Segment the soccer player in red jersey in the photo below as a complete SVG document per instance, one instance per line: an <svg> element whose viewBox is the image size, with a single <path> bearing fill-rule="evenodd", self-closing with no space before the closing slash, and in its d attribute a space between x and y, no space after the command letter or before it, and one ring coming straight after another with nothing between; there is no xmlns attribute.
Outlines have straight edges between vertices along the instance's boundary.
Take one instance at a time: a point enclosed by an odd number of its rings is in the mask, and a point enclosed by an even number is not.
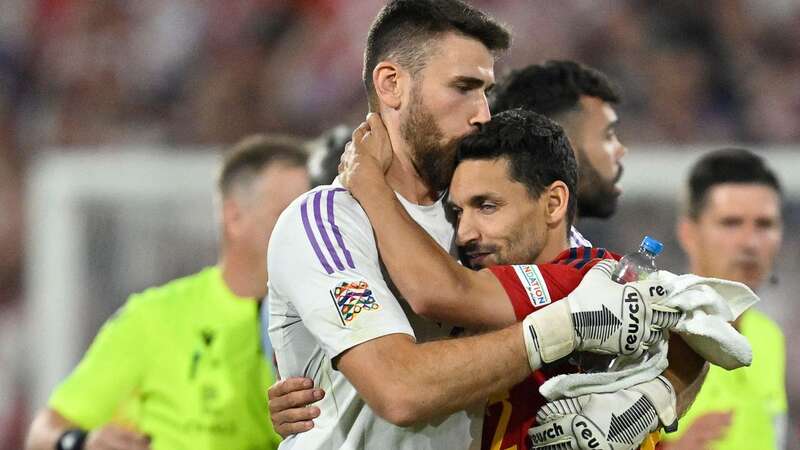
<svg viewBox="0 0 800 450"><path fill-rule="evenodd" d="M402 210L391 191L384 189L383 170L389 162L385 160L391 151L379 120L374 116L354 133L356 147L366 147L365 153L348 152L343 178L367 212L374 227L383 259L398 288L417 312L443 322L458 323L472 329L498 328L518 320L529 312L558 301L576 286L588 269L602 258L614 256L603 249L569 248L566 234L575 212L575 200L569 193L574 190L577 176L575 159L560 127L538 115L519 110L500 115L475 136L466 139L460 146L459 161L451 186L450 201L457 216L458 242L464 263L474 269L493 267L488 270L473 271L461 266L435 245ZM551 374L576 369L559 360L508 393L500 393L488 407L483 436L483 448L527 448L527 434L537 411L545 402L537 388ZM695 374L672 377L682 393ZM305 394L299 392L286 395L281 402L288 408ZM270 390L274 406L283 390L293 390L286 383ZM652 423L637 431L641 436ZM298 417L301 410L284 415ZM430 285L419 280L432 280Z"/></svg>
<svg viewBox="0 0 800 450"><path fill-rule="evenodd" d="M455 217L457 232L456 240L464 267L431 243L381 186L379 164L388 164L367 141L376 139L362 128L354 133L354 142L365 148L363 153L351 151L345 156L345 167L356 167L352 173L343 172L344 182L366 210L374 228L383 260L397 287L414 309L435 320L461 324L471 329L497 328L522 319L535 310L556 303L574 289L591 267L603 259L619 257L605 249L584 247L570 249L568 237L576 208L577 163L560 127L542 116L522 110L499 113L475 135L465 138L459 145L457 164L450 186L449 202ZM497 393L487 404L482 437L482 449L528 449L528 431L536 422L536 413L547 401L539 392L539 386L551 376L579 370L565 358L539 370L509 391ZM419 282L426 279L433 281L429 284Z"/></svg>

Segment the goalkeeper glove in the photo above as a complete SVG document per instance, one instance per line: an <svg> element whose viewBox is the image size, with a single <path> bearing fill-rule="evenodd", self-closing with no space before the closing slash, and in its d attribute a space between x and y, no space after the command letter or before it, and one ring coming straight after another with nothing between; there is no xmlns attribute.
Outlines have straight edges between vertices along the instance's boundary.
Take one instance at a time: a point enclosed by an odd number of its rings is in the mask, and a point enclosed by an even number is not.
<svg viewBox="0 0 800 450"><path fill-rule="evenodd" d="M599 263L590 269L577 288L563 300L549 305L530 314L523 320L523 333L531 369L536 370L544 364L557 360L575 351L584 351L612 355L625 355L635 359L641 356L650 346L667 337L664 331L677 323L682 314L679 310L658 304L668 294L657 278L623 284L618 284L611 279L611 274L616 266L616 261L607 260Z"/></svg>
<svg viewBox="0 0 800 450"><path fill-rule="evenodd" d="M532 441L532 449L576 449L587 450L599 448L615 450L636 449L649 433L656 430L661 423L673 432L677 426L676 397L672 386L662 375L650 381L612 393L583 395L578 397L561 399L545 404L537 414L538 425L530 429L528 433Z"/></svg>

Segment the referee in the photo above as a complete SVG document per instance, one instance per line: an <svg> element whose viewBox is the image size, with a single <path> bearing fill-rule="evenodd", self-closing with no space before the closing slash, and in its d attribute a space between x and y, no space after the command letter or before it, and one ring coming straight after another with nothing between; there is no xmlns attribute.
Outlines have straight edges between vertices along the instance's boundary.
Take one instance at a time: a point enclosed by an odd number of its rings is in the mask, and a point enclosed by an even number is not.
<svg viewBox="0 0 800 450"><path fill-rule="evenodd" d="M266 293L266 245L278 215L294 198L308 189L305 152L300 142L281 136L253 136L237 144L225 157L218 183L221 225L220 254L218 263L197 273L131 296L120 310L105 323L77 367L53 392L46 407L39 411L30 429L27 450L244 450L276 448L280 439L270 424L265 390L275 380L261 349L259 337L259 301Z"/></svg>

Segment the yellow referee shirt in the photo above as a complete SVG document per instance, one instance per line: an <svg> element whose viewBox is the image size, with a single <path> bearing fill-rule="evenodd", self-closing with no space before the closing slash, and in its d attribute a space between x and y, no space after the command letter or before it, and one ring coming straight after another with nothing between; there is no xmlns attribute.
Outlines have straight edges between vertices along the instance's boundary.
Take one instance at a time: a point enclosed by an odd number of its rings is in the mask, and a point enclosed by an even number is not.
<svg viewBox="0 0 800 450"><path fill-rule="evenodd" d="M151 437L153 450L259 450L276 448L280 438L273 430L268 413L266 390L275 380L260 350L258 303L252 299L237 298L223 282L219 268L211 266L198 273L131 296L124 307L102 327L87 353L73 372L53 393L49 406L87 430L112 422L130 427Z"/></svg>
<svg viewBox="0 0 800 450"><path fill-rule="evenodd" d="M743 314L740 324L741 332L749 341L753 350L753 361L751 366L729 371L712 365L697 398L684 417L679 420L679 432L662 436L664 441L674 440L681 436L698 417L710 412L733 412L730 426L722 438L713 442L710 448L730 450L775 449L784 429L787 411L787 403L785 385L785 346L783 334L774 322L758 311L751 309Z"/></svg>

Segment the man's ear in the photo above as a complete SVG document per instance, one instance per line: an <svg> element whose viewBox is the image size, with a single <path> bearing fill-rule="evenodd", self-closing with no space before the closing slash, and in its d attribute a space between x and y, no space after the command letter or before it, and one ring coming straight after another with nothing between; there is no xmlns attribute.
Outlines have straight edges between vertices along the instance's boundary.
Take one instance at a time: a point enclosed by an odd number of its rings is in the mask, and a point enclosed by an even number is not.
<svg viewBox="0 0 800 450"><path fill-rule="evenodd" d="M697 225L694 220L682 214L676 225L676 232L679 244L686 255L693 255L697 254Z"/></svg>
<svg viewBox="0 0 800 450"><path fill-rule="evenodd" d="M242 211L238 202L231 196L222 200L222 222L223 234L228 241L232 238L241 234L242 224Z"/></svg>
<svg viewBox="0 0 800 450"><path fill-rule="evenodd" d="M403 98L403 91L406 87L406 80L405 72L393 63L389 61L382 61L376 65L372 73L373 79L373 84L380 104L392 109L397 109L401 106Z"/></svg>
<svg viewBox="0 0 800 450"><path fill-rule="evenodd" d="M554 225L562 221L567 219L569 198L570 194L568 187L563 181L557 180L549 185L541 195L545 195L546 217L548 225Z"/></svg>

